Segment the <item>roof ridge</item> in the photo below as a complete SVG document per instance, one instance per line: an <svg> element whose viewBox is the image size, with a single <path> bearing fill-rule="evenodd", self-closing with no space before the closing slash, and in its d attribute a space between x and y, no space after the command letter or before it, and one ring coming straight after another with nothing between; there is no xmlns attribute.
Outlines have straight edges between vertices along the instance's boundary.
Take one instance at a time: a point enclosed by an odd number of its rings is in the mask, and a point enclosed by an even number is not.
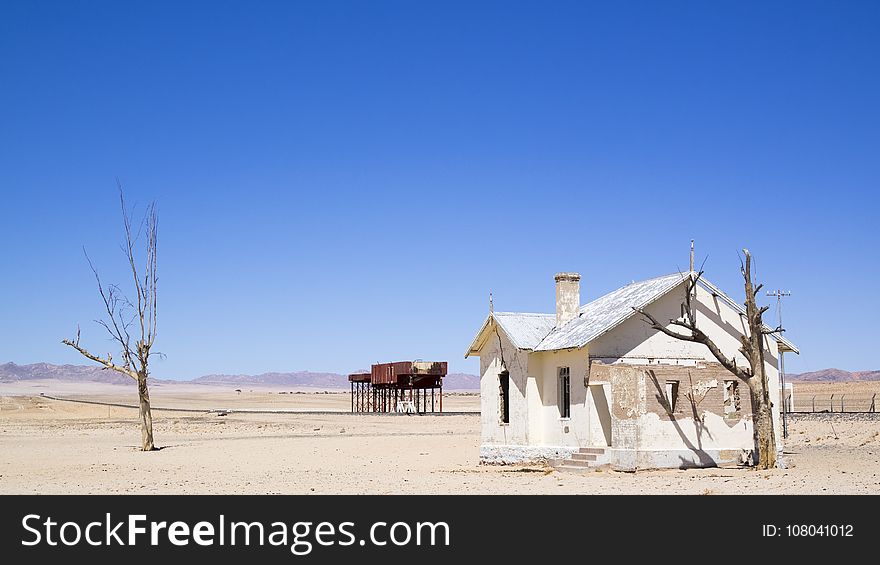
<svg viewBox="0 0 880 565"><path fill-rule="evenodd" d="M616 292L618 292L632 286L648 283L662 279L678 276L681 280L691 272L678 272L676 273L671 273L638 281L632 282L605 293L590 301L580 306L578 310L580 312L589 305L610 295Z"/></svg>
<svg viewBox="0 0 880 565"><path fill-rule="evenodd" d="M678 276L679 278L683 278L692 272L679 272L669 273L662 275L629 283L617 289L618 290L634 285L638 284L642 284L667 278L670 278L674 276Z"/></svg>
<svg viewBox="0 0 880 565"><path fill-rule="evenodd" d="M497 311L492 314L501 315L509 315L530 316L555 316L555 314L548 313L526 312L515 312L501 311Z"/></svg>

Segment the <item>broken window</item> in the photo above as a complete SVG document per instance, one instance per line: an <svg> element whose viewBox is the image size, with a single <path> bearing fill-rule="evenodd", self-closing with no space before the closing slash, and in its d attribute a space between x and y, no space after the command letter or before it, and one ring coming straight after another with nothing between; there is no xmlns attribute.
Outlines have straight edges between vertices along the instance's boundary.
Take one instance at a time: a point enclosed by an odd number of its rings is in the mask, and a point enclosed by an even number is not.
<svg viewBox="0 0 880 565"><path fill-rule="evenodd" d="M679 388L679 381L666 381L665 385L666 389L666 396L667 408L670 413L674 413L676 410Z"/></svg>
<svg viewBox="0 0 880 565"><path fill-rule="evenodd" d="M499 376L499 397L500 401L499 406L501 423L509 424L509 384L510 380L508 371L504 371Z"/></svg>
<svg viewBox="0 0 880 565"><path fill-rule="evenodd" d="M558 400L559 414L561 418L570 418L570 367L560 367L558 370Z"/></svg>
<svg viewBox="0 0 880 565"><path fill-rule="evenodd" d="M735 415L740 412L741 408L740 394L739 394L737 381L727 380L729 381L724 381L724 416Z"/></svg>

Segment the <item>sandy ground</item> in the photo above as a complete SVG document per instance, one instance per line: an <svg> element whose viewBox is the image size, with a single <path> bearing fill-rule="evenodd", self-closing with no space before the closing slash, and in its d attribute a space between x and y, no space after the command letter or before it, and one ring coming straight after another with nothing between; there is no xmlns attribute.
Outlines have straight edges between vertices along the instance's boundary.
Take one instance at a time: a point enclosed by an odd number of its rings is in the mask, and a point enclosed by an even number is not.
<svg viewBox="0 0 880 565"><path fill-rule="evenodd" d="M145 454L137 450L139 432L134 409L62 402L39 397L39 393L115 402L134 402L134 391L128 387L45 383L36 389L0 383L0 494L27 493L143 493L182 494L241 493L332 494L336 493L603 494L629 493L731 494L752 493L797 494L880 494L880 420L841 416L831 422L828 417L792 418L785 458L790 468L761 472L744 469L665 470L631 473L597 470L578 476L539 466L502 467L478 465L479 415L415 416L347 414L349 395L245 389L240 394L224 387L170 385L152 390L153 406L170 407L279 409L290 410L339 410L340 414L230 414L225 416L204 412L154 411L155 437L162 450ZM449 410L478 410L479 398L474 394L445 397L443 407Z"/></svg>

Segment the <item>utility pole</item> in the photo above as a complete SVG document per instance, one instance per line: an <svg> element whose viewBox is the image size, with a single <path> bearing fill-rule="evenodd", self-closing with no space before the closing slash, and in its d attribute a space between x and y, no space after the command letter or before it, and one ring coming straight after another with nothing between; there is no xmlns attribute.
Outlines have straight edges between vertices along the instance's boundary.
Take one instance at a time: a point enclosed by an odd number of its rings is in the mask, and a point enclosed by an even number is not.
<svg viewBox="0 0 880 565"><path fill-rule="evenodd" d="M782 409L783 437L788 438L787 420L786 416L787 408L785 382L784 354L780 349L779 354L779 367L780 379L782 390ZM776 290L774 291L767 291L767 296L776 297L777 303L777 326L780 336L784 330L782 322L782 298L791 296L791 291Z"/></svg>

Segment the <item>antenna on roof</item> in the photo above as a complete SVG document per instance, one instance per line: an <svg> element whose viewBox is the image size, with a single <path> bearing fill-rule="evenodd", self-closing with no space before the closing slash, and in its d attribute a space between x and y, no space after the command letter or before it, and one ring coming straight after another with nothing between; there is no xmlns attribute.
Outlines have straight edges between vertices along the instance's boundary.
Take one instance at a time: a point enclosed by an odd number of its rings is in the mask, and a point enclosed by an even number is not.
<svg viewBox="0 0 880 565"><path fill-rule="evenodd" d="M489 310L490 314L494 313L493 295L491 291L489 294Z"/></svg>
<svg viewBox="0 0 880 565"><path fill-rule="evenodd" d="M694 239L691 239L690 252L690 272L694 272L694 252L695 254L694 247Z"/></svg>

